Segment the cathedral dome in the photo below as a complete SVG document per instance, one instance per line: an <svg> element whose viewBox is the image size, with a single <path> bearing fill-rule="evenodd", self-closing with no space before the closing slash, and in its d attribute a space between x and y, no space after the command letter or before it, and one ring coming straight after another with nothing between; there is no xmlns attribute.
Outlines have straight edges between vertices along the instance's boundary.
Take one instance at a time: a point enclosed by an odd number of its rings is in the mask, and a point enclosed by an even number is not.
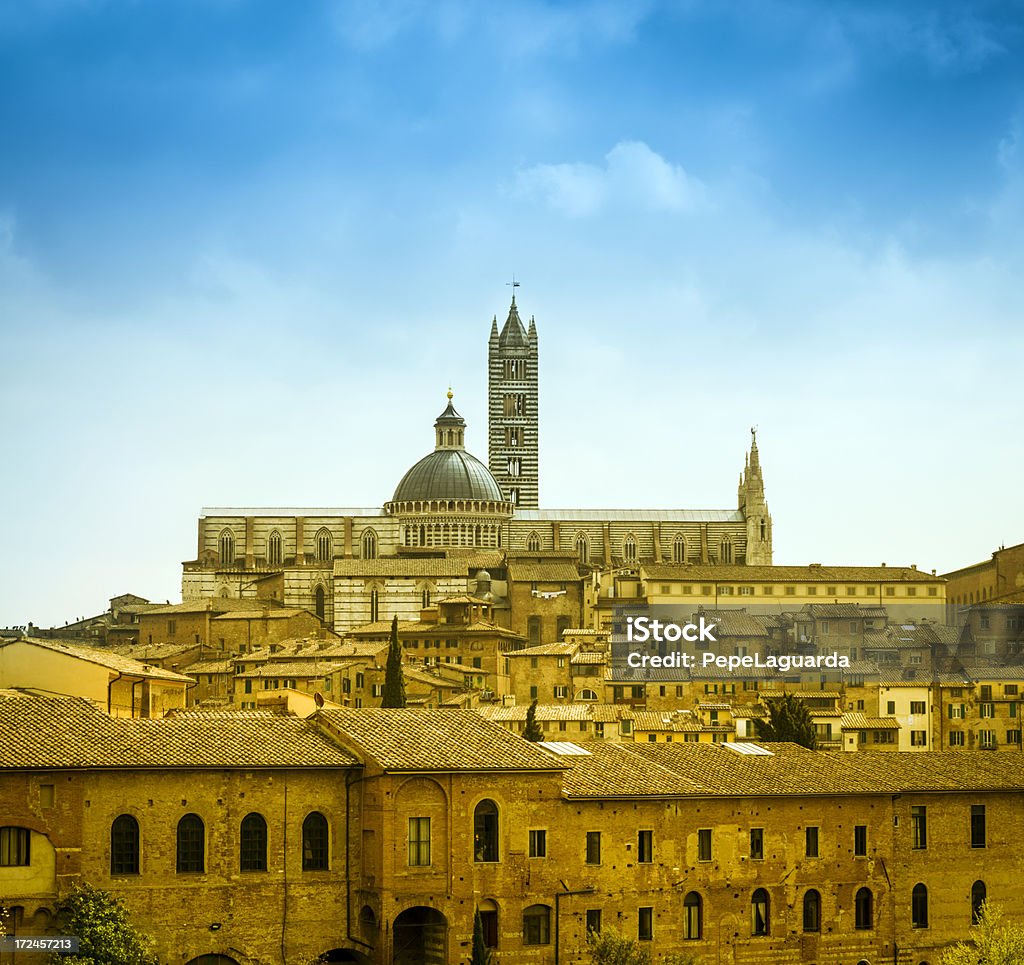
<svg viewBox="0 0 1024 965"><path fill-rule="evenodd" d="M463 448L465 421L452 405L452 394L449 389L447 409L435 421L436 448L407 471L395 490L392 503L444 499L452 499L503 502L504 498L499 485L487 467Z"/></svg>
<svg viewBox="0 0 1024 965"><path fill-rule="evenodd" d="M488 469L477 459L463 449L438 449L421 459L405 474L395 490L393 502L440 499L467 499L502 502L504 498L496 481Z"/></svg>

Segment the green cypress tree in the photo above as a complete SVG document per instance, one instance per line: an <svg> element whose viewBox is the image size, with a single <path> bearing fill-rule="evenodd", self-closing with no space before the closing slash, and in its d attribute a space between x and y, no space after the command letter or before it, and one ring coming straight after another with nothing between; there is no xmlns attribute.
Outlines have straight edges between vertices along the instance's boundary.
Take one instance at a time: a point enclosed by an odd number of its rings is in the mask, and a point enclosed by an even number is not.
<svg viewBox="0 0 1024 965"><path fill-rule="evenodd" d="M544 736L542 728L536 719L537 700L535 698L528 708L523 736L527 741L536 742L542 741Z"/></svg>
<svg viewBox="0 0 1024 965"><path fill-rule="evenodd" d="M485 943L483 931L482 919L479 908L475 909L474 920L471 965L490 965L491 961L491 954Z"/></svg>
<svg viewBox="0 0 1024 965"><path fill-rule="evenodd" d="M398 632L398 620L396 615L393 619L386 667L385 680L382 696L382 708L402 708L406 707L406 701L402 663L402 652Z"/></svg>

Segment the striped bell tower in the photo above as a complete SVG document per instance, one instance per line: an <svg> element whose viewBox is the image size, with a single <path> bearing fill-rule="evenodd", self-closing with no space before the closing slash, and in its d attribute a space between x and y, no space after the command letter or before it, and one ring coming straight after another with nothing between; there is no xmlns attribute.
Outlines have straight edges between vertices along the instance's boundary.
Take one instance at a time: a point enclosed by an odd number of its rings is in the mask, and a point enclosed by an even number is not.
<svg viewBox="0 0 1024 965"><path fill-rule="evenodd" d="M506 499L518 508L537 508L539 483L538 454L538 344L535 320L531 317L527 331L520 318L513 288L513 297L506 321L499 333L496 315L492 321L488 352L489 470L497 481Z"/></svg>

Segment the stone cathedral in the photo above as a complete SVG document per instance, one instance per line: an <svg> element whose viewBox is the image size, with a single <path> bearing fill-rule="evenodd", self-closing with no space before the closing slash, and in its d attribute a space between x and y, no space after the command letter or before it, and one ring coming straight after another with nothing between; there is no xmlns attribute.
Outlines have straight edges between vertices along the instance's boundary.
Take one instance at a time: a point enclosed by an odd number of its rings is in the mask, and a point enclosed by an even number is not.
<svg viewBox="0 0 1024 965"><path fill-rule="evenodd" d="M579 578L635 568L646 562L677 564L771 564L772 528L754 434L740 478L736 508L719 510L541 509L539 503L539 391L538 334L534 318L524 327L514 296L503 327L493 319L488 344L488 465L464 449L465 425L449 390L447 406L434 421L434 448L403 475L390 499L379 508L204 508L198 523L197 559L183 563L182 599L255 597L310 609L339 631L397 616L405 621L417 619L422 609L446 597L472 595L486 598L498 619L512 596L516 579L543 576L542 570L557 565L564 585L567 563Z"/></svg>

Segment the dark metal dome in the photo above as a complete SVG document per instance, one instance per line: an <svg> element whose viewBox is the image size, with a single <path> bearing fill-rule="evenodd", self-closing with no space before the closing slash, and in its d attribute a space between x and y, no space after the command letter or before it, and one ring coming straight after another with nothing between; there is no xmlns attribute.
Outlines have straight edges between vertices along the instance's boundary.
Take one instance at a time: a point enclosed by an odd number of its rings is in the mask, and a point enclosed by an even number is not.
<svg viewBox="0 0 1024 965"><path fill-rule="evenodd" d="M439 499L467 499L503 502L504 498L498 484L488 469L478 460L463 449L437 449L426 456L409 469L396 488L392 502Z"/></svg>

